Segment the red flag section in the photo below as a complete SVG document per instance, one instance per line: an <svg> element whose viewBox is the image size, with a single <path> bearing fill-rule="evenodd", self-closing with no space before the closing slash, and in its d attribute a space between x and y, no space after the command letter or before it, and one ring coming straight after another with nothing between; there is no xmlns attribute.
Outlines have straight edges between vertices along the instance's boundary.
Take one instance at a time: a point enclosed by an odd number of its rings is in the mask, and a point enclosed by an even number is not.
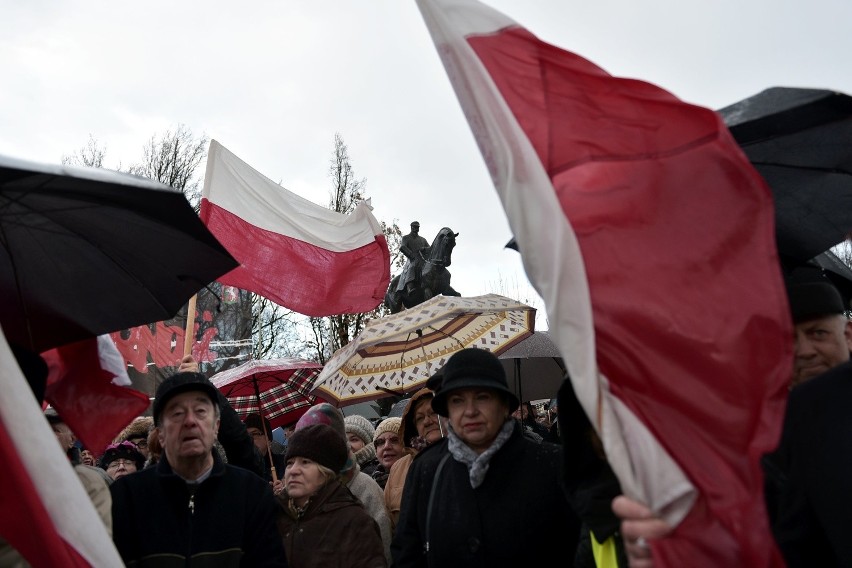
<svg viewBox="0 0 852 568"><path fill-rule="evenodd" d="M317 205L294 194L259 173L215 141L211 141L208 158L200 215L207 227L242 265L220 278L220 282L257 293L299 313L315 317L344 313L359 313L373 310L382 302L390 280L390 258L386 239L367 202L361 202L351 214L345 215Z"/></svg>
<svg viewBox="0 0 852 568"><path fill-rule="evenodd" d="M474 0L417 0L484 157L518 243L527 274L546 304L551 333L565 358L577 396L601 436L610 461L626 493L645 502L673 523L680 523L672 536L652 544L658 566L773 566L781 563L767 524L759 457L777 444L790 373L792 329L775 248L772 199L764 181L750 165L715 111L684 103L653 84L613 77L582 57L544 43L505 16Z"/></svg>
<svg viewBox="0 0 852 568"><path fill-rule="evenodd" d="M0 534L34 566L80 567L89 566L121 566L122 562L99 516L57 441L26 381L19 370L2 333L0 333L0 382L3 386L3 395L0 399L0 461L3 465L3 481L0 485Z"/></svg>
<svg viewBox="0 0 852 568"><path fill-rule="evenodd" d="M117 369L110 369L108 362L110 357L123 365L123 360L109 337L105 335L103 341L93 338L53 349L42 354L49 368L45 397L84 445L99 454L127 424L146 410L151 402L146 394L127 387L113 384L113 380L121 371ZM127 385L129 380L125 371L123 375Z"/></svg>

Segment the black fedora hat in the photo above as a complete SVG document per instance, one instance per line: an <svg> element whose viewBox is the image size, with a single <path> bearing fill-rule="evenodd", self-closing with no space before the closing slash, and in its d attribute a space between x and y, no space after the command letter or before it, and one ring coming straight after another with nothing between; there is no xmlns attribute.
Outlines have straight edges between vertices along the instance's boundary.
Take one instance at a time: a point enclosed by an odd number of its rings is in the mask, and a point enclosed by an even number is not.
<svg viewBox="0 0 852 568"><path fill-rule="evenodd" d="M439 415L448 416L447 403L447 396L451 391L463 388L486 388L498 391L505 394L508 402L510 414L519 407L519 401L517 397L508 387L505 372L498 358L490 352L483 349L467 348L452 355L443 368L441 373L443 377L432 401L432 407Z"/></svg>

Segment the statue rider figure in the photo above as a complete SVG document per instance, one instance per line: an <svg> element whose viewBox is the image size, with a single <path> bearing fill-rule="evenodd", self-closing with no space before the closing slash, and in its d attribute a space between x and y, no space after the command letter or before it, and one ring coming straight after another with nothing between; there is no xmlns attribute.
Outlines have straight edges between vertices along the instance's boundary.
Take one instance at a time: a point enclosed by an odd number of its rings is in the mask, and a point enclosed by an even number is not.
<svg viewBox="0 0 852 568"><path fill-rule="evenodd" d="M430 246L427 240L419 235L420 222L415 221L410 224L411 229L410 233L402 237L399 251L400 250L408 259L403 268L398 284L397 291L409 294L415 290L418 284L417 279L417 270L418 262L421 258L420 251Z"/></svg>

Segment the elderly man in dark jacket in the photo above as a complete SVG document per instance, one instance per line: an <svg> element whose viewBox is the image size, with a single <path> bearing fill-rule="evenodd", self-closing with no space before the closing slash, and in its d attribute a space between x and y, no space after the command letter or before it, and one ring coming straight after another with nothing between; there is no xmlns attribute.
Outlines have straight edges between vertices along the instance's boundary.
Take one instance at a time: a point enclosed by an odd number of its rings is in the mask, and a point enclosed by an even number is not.
<svg viewBox="0 0 852 568"><path fill-rule="evenodd" d="M508 388L502 365L494 355L482 349L465 349L452 356L444 367L443 380L432 401L432 407L439 415L449 417L448 437L421 451L413 460L405 483L399 522L391 548L394 567L439 567L492 568L496 566L546 566L555 558L570 562L574 558L581 524L570 506L562 489L562 448L554 444L534 442L523 435L522 428L510 415L520 402Z"/></svg>
<svg viewBox="0 0 852 568"><path fill-rule="evenodd" d="M270 486L251 471L223 463L212 447L221 421L217 390L203 375L196 373L180 373L165 380L157 390L153 411L163 455L157 466L118 479L111 487L114 519L113 535L116 546L126 564L135 566L282 567L287 565L282 543L276 529L276 506Z"/></svg>

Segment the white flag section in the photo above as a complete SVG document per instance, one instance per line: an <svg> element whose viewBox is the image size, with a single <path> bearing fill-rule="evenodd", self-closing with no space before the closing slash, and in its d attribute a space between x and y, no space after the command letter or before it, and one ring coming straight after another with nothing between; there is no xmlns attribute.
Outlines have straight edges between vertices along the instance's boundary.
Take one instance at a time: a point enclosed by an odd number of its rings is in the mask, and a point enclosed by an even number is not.
<svg viewBox="0 0 852 568"><path fill-rule="evenodd" d="M113 375L112 384L119 386L133 386L127 371L127 364L124 358L118 350L114 342L109 334L105 334L97 337L97 346L101 368Z"/></svg>
<svg viewBox="0 0 852 568"><path fill-rule="evenodd" d="M480 3L463 0L418 0L418 4L478 142L518 243L525 269L546 307L550 333L563 355L578 399L595 426L606 450L609 463L617 475L625 493L647 504L654 510L663 513L670 523L677 524L686 514L694 501L695 490L680 468L638 418L609 392L608 381L600 374L596 363L595 338L589 290L582 254L572 227L567 221L550 179L535 150L467 40L467 36L493 33L518 23Z"/></svg>
<svg viewBox="0 0 852 568"><path fill-rule="evenodd" d="M222 283L255 292L297 312L311 316L372 311L382 302L390 280L390 258L386 240L380 225L373 215L368 201L361 201L349 215L329 210L292 193L255 170L214 140L210 142L200 216L209 229L242 266L218 279Z"/></svg>
<svg viewBox="0 0 852 568"><path fill-rule="evenodd" d="M0 397L0 459L4 465L3 480L0 490L0 534L35 566L123 566L122 562L104 525L67 457L62 451L29 385L21 372L4 336L0 332L0 382L3 386L3 393Z"/></svg>

